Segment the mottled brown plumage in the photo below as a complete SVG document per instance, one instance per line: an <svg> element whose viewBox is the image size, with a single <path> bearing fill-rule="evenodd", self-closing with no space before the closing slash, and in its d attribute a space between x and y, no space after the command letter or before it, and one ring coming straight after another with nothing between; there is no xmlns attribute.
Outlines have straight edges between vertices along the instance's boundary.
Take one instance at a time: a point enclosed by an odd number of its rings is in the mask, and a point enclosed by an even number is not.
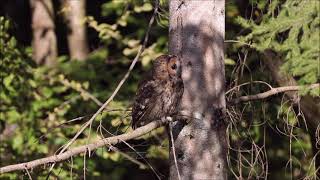
<svg viewBox="0 0 320 180"><path fill-rule="evenodd" d="M172 116L177 112L179 103L183 93L183 83L181 77L181 64L180 60L177 56L169 55L161 55L154 61L152 69L149 71L143 81L140 82L138 88L135 99L132 109L132 129L142 126L152 121L167 117Z"/></svg>

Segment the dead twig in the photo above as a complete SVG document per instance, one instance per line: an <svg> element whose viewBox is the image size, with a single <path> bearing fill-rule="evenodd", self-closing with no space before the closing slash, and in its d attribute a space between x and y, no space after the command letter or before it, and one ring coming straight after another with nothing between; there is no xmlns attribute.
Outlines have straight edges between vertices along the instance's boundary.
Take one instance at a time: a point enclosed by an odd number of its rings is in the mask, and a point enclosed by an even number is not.
<svg viewBox="0 0 320 180"><path fill-rule="evenodd" d="M233 104L237 104L237 103L250 101L264 99L277 94L280 93L291 91L297 91L304 86L283 86L285 87L272 88L271 90L261 93L260 93L253 95L243 96L230 100L229 103ZM313 89L315 88L319 88L320 87L320 83L315 83L317 84L312 84L306 87Z"/></svg>

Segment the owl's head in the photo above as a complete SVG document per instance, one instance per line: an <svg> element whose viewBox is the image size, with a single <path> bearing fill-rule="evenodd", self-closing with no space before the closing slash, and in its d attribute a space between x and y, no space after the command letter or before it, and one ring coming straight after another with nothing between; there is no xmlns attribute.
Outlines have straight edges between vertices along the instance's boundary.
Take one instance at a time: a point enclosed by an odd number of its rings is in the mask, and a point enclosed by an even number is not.
<svg viewBox="0 0 320 180"><path fill-rule="evenodd" d="M154 62L153 65L153 75L157 77L156 78L164 80L169 79L173 79L180 78L181 76L181 62L180 58L174 55L162 55L158 57L157 57Z"/></svg>

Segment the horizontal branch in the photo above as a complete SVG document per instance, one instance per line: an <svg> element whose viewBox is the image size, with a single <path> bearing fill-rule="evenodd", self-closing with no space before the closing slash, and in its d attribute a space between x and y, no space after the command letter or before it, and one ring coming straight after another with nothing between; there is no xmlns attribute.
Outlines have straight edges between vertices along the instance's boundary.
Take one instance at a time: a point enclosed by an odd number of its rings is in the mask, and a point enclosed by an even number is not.
<svg viewBox="0 0 320 180"><path fill-rule="evenodd" d="M243 96L230 100L229 103L233 104L237 104L237 103L250 101L264 99L277 94L280 93L291 91L297 91L303 87L304 86L287 86L283 87L273 88L271 90L261 93L260 93L253 95ZM308 86L305 86L312 89L320 87L320 83L316 83L318 84L312 84Z"/></svg>
<svg viewBox="0 0 320 180"><path fill-rule="evenodd" d="M104 146L109 146L117 144L121 142L136 138L148 133L153 130L167 123L169 121L166 119L164 120L160 120L154 121L131 132L107 138L102 139L90 144L85 145L73 148L60 154L47 157L23 163L5 166L0 168L0 174L19 170L23 170L35 168L35 167L49 163L55 163L60 162L78 154L83 153L87 151L91 151ZM271 90L261 93L254 95L243 96L233 99L228 102L233 104L255 100L264 99L273 95L289 91L297 91L303 86L286 86L284 87L272 88ZM312 89L320 87L319 83L313 84L307 87Z"/></svg>
<svg viewBox="0 0 320 180"><path fill-rule="evenodd" d="M14 171L21 170L31 169L35 167L49 163L55 163L60 162L78 154L83 153L87 151L89 152L98 148L105 146L109 146L113 145L136 138L148 133L153 130L167 123L169 121L166 119L162 120L160 120L154 121L131 132L111 137L102 139L90 144L85 145L73 148L60 154L47 157L23 163L5 166L0 168L0 174L1 174Z"/></svg>

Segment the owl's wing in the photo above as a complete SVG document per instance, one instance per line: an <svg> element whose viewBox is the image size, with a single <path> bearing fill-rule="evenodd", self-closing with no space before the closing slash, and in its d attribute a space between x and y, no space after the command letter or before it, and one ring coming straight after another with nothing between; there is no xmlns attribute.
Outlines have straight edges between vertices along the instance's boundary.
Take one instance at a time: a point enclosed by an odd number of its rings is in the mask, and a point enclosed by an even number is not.
<svg viewBox="0 0 320 180"><path fill-rule="evenodd" d="M132 127L135 129L138 125L139 127L138 123L142 121L145 121L146 115L151 111L153 107L155 102L154 101L157 96L157 95L162 92L158 92L157 88L157 84L155 81L151 80L148 80L144 81L139 85L134 104L133 103L132 114Z"/></svg>

